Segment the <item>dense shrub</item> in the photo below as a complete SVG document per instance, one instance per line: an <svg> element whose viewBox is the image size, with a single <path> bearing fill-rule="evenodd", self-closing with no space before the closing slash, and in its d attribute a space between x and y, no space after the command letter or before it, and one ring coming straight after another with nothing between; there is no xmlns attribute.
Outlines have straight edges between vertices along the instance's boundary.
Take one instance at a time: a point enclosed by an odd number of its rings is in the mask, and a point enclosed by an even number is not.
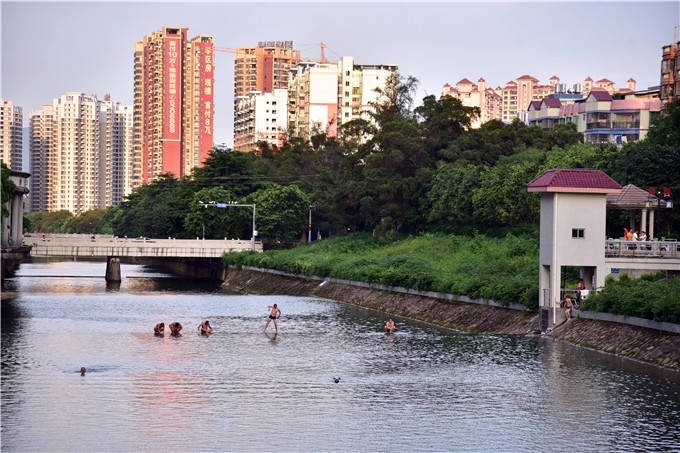
<svg viewBox="0 0 680 453"><path fill-rule="evenodd" d="M589 297L584 303L582 310L605 312L622 315L639 317L664 322L680 323L680 278L659 281L660 274L649 274L633 281L627 274L622 274L618 281L608 278L602 291Z"/></svg>
<svg viewBox="0 0 680 453"><path fill-rule="evenodd" d="M503 304L518 303L531 308L537 308L538 292L538 243L534 231L518 235L508 234L503 238L491 238L480 234L470 237L428 233L417 236L404 236L387 243L376 240L368 233L359 233L341 237L336 237L286 250L274 250L263 253L244 252L225 255L224 263L237 266L248 265L307 275L313 275L382 284L420 290L431 290L478 298L492 299Z"/></svg>

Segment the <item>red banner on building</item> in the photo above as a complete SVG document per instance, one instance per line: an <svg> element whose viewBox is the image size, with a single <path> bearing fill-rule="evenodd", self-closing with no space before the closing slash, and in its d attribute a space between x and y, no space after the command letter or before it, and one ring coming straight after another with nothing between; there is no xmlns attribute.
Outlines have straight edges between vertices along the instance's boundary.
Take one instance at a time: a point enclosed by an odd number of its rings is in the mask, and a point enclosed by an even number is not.
<svg viewBox="0 0 680 453"><path fill-rule="evenodd" d="M214 106L213 102L214 96L214 54L212 44L205 44L202 49L203 67L201 94L201 111L202 109L201 119L200 138L201 148L199 152L199 158L201 165L207 157L213 146L213 135L214 117L213 119Z"/></svg>
<svg viewBox="0 0 680 453"><path fill-rule="evenodd" d="M181 38L165 38L165 63L164 86L164 95L165 99L164 108L164 140L180 140L181 108L181 70L182 66L181 55Z"/></svg>

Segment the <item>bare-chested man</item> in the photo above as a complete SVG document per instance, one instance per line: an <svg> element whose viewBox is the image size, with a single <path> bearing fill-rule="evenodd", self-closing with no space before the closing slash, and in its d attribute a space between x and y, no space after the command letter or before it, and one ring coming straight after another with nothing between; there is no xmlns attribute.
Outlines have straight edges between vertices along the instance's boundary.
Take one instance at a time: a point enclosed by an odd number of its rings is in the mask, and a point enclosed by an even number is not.
<svg viewBox="0 0 680 453"><path fill-rule="evenodd" d="M267 308L271 310L266 325L264 329L266 331L267 327L268 327L270 323L273 319L276 332L278 335L277 319L280 317L281 313L280 309L277 307L277 303L272 306L268 306Z"/></svg>
<svg viewBox="0 0 680 453"><path fill-rule="evenodd" d="M180 332L182 328L182 325L178 322L174 322L170 324L169 323L169 327L171 332L171 336L179 337L181 334Z"/></svg>
<svg viewBox="0 0 680 453"><path fill-rule="evenodd" d="M198 326L199 333L202 335L208 335L212 333L213 329L208 320L207 320L203 322Z"/></svg>
<svg viewBox="0 0 680 453"><path fill-rule="evenodd" d="M162 322L157 324L156 325L154 328L154 335L157 336L164 336L164 323Z"/></svg>
<svg viewBox="0 0 680 453"><path fill-rule="evenodd" d="M385 325L384 329L386 333L393 333L396 329L395 325L392 319L389 319Z"/></svg>

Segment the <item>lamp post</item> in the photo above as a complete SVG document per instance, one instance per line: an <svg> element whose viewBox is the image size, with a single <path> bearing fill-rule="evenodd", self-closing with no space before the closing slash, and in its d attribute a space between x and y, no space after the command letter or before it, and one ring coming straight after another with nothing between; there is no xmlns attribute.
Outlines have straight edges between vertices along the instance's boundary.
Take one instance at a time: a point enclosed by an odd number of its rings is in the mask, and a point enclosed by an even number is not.
<svg viewBox="0 0 680 453"><path fill-rule="evenodd" d="M316 208L317 205L315 201L313 203L309 205L309 210L308 231L308 239L307 241L308 243L312 241L311 237L312 231L312 209Z"/></svg>
<svg viewBox="0 0 680 453"><path fill-rule="evenodd" d="M199 202L200 205L206 208L211 207L221 208L240 207L250 207L253 209L252 220L252 234L251 241L252 249L255 250L255 237L257 234L255 219L256 221L256 204L239 203L234 201L224 202L219 202L211 201L207 203L200 201Z"/></svg>

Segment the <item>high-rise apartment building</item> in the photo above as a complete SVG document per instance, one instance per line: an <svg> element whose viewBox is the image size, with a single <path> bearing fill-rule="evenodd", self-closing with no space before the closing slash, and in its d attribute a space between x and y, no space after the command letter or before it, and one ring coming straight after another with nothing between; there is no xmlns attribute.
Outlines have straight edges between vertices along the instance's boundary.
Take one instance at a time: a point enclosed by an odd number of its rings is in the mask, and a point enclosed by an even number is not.
<svg viewBox="0 0 680 453"><path fill-rule="evenodd" d="M261 141L280 147L284 144L287 137L288 117L288 89L274 89L272 93L251 92L246 96L241 96L237 98L234 126L235 141L233 150L242 151L253 151L257 149L257 143Z"/></svg>
<svg viewBox="0 0 680 453"><path fill-rule="evenodd" d="M397 69L397 65L356 65L352 56L344 56L336 63L312 63L302 62L291 73L289 93L289 130L297 136L306 137L322 132L330 136L337 136L339 127L348 122L359 118L372 121L371 113L375 111L375 104L380 101L380 92L384 90L388 79Z"/></svg>
<svg viewBox="0 0 680 453"><path fill-rule="evenodd" d="M118 204L122 199L126 185L124 168L132 153L132 108L110 100L100 101L94 96L81 93L68 93L54 100L52 105L44 105L41 110L31 112L30 170L32 174L31 191L31 210L47 211L68 210L76 215L88 210Z"/></svg>
<svg viewBox="0 0 680 453"><path fill-rule="evenodd" d="M276 89L288 89L289 70L296 67L300 60L300 51L293 49L293 41L268 41L259 43L257 47L245 47L236 49L235 56L234 91L234 97L245 96L250 92L257 91L264 93L269 93Z"/></svg>
<svg viewBox="0 0 680 453"><path fill-rule="evenodd" d="M134 139L140 141L135 151L141 153L142 169L142 181L149 182L164 173L170 173L180 178L191 173L193 168L201 165L213 148L214 92L214 41L212 36L201 35L187 41L187 28L166 26L141 40L135 43L134 62L135 103L134 110Z"/></svg>
<svg viewBox="0 0 680 453"><path fill-rule="evenodd" d="M660 82L661 90L660 97L663 102L669 102L680 95L680 40L677 43L663 46L662 50L661 73Z"/></svg>
<svg viewBox="0 0 680 453"><path fill-rule="evenodd" d="M133 149L133 110L131 106L124 106L109 99L108 94L100 104L99 113L100 137L99 206L110 206L119 204L134 188L131 183L125 184L126 178L130 178L130 172L125 170L132 167Z"/></svg>
<svg viewBox="0 0 680 453"><path fill-rule="evenodd" d="M399 68L395 64L361 65L355 64L353 56L344 56L338 62L338 122L340 126L352 120L361 118L369 121L373 120L371 114L375 112L375 105L381 97L381 93L385 88L388 77Z"/></svg>
<svg viewBox="0 0 680 453"><path fill-rule="evenodd" d="M30 112L30 124L29 147L30 171L31 175L30 182L30 210L34 212L39 211L48 211L54 204L50 197L54 195L54 191L50 190L55 164L54 159L56 155L53 143L54 133L54 110L52 104L44 104L41 109Z"/></svg>
<svg viewBox="0 0 680 453"><path fill-rule="evenodd" d="M0 100L0 148L1 152L0 157L2 161L10 168L17 171L22 171L22 145L23 117L22 108L14 105L11 101L4 100Z"/></svg>

